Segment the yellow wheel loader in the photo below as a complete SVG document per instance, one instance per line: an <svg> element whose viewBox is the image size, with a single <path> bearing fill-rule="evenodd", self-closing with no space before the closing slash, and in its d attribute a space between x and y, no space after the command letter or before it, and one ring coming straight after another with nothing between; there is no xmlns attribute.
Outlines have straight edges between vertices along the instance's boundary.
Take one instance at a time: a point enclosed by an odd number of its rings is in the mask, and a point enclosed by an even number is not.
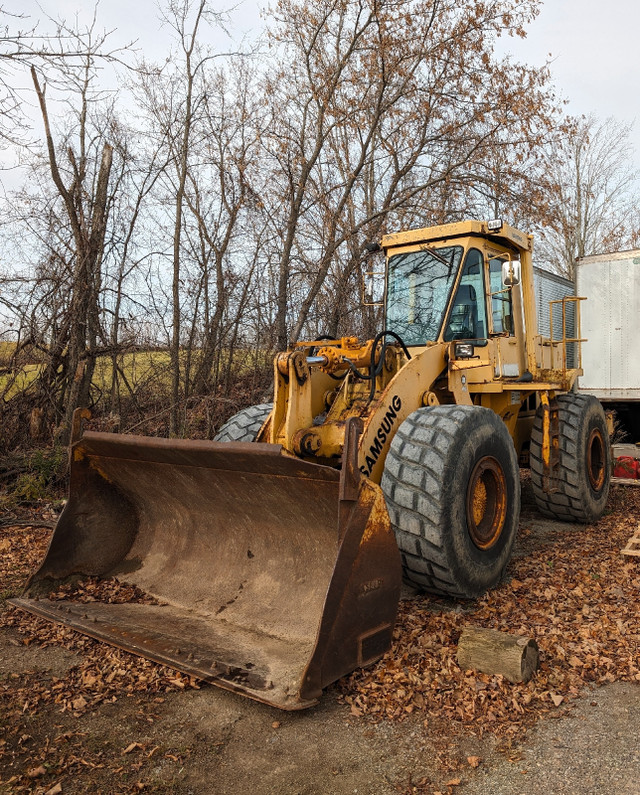
<svg viewBox="0 0 640 795"><path fill-rule="evenodd" d="M389 235L380 242L386 255L385 330L364 344L353 337L299 343L274 358L274 403L254 406L229 419L213 442L163 439L77 431L71 447L70 494L45 558L16 605L192 675L284 709L300 709L316 702L324 687L355 668L377 661L390 647L402 579L420 589L457 598L473 598L501 581L511 554L520 512L519 462L529 461L535 497L543 513L569 521L592 522L604 512L609 487L610 465L604 412L597 401L571 391L580 370L579 298L560 301L561 328L544 340L537 331L532 262L532 237L498 222L469 221ZM79 602L64 590L88 575L134 584L150 598L123 603Z"/></svg>

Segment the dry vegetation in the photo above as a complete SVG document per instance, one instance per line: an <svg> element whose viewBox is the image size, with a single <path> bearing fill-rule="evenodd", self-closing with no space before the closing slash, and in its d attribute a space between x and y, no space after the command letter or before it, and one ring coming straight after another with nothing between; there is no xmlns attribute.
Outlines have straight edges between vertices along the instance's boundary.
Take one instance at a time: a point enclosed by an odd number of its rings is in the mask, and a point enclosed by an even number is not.
<svg viewBox="0 0 640 795"><path fill-rule="evenodd" d="M463 8L452 0L398 0L394 3L278 0L264 18L264 30L252 53L210 51L213 33L243 11L204 0L178 0L158 8L173 56L157 66L103 29L99 16L50 30L45 20L27 25L4 11L7 74L0 79L9 103L0 106L0 133L16 132L26 181L7 193L0 236L5 254L0 272L0 453L26 444L68 442L74 408L86 407L101 415L119 415L123 429L165 412L163 434L190 437L192 405L227 397L252 350L261 379L270 368L273 353L299 340L357 334L367 340L383 329L380 310L362 303L364 273L381 268L364 254L386 232L499 214L525 231L537 228L557 245L535 248L565 271L582 251L575 229L608 248L626 246L636 232L634 181L628 171L628 127L566 117L548 70L501 58L494 46L500 37L523 37L540 10L540 0L469 0ZM103 89L106 61L121 75L123 92ZM39 110L30 134L19 109L30 104ZM15 359L7 362L10 339L17 345ZM141 348L156 349L147 365ZM215 432L208 420L203 435Z"/></svg>

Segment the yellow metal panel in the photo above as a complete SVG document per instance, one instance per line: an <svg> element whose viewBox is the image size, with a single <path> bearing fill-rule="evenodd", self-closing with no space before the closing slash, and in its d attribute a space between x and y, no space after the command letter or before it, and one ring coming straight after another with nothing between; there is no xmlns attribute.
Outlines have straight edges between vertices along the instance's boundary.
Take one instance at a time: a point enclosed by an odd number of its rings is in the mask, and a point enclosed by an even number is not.
<svg viewBox="0 0 640 795"><path fill-rule="evenodd" d="M360 441L358 461L361 472L378 484L381 480L384 464L392 439L400 425L411 413L422 406L422 397L431 387L445 366L445 357L446 345L438 345L422 349L421 353L414 357L398 372L378 399L371 404Z"/></svg>
<svg viewBox="0 0 640 795"><path fill-rule="evenodd" d="M499 244L514 246L521 251L531 251L533 246L532 237L506 224L497 232L490 231L486 221L465 221L455 223L430 227L385 235L381 241L381 247L386 250L392 248L424 242L467 236L482 236Z"/></svg>

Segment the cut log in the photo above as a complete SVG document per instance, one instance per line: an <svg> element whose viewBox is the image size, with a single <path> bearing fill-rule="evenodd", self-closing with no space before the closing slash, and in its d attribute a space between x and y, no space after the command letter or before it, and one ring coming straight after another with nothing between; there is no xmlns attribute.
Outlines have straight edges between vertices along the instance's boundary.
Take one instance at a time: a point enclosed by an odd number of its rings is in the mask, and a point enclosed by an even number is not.
<svg viewBox="0 0 640 795"><path fill-rule="evenodd" d="M473 669L490 674L501 674L511 683L528 682L538 666L538 647L535 640L520 636L512 635L495 630L477 627L467 627L463 631L458 642L457 661L463 670Z"/></svg>

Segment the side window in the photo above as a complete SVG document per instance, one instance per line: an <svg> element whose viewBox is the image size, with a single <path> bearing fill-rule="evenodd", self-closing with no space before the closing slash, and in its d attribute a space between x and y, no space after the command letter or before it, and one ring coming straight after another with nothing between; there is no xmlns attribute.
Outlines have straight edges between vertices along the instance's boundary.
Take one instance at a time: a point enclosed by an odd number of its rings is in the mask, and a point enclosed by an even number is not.
<svg viewBox="0 0 640 795"><path fill-rule="evenodd" d="M503 260L498 258L492 258L489 262L490 283L491 297L492 331L495 334L501 334L505 333L512 337L514 330L511 291L509 288L505 288L502 282L502 268Z"/></svg>
<svg viewBox="0 0 640 795"><path fill-rule="evenodd" d="M444 335L444 340L448 341L460 339L485 339L487 335L487 323L485 303L484 264L482 252L472 248L467 254L461 277L450 312Z"/></svg>

